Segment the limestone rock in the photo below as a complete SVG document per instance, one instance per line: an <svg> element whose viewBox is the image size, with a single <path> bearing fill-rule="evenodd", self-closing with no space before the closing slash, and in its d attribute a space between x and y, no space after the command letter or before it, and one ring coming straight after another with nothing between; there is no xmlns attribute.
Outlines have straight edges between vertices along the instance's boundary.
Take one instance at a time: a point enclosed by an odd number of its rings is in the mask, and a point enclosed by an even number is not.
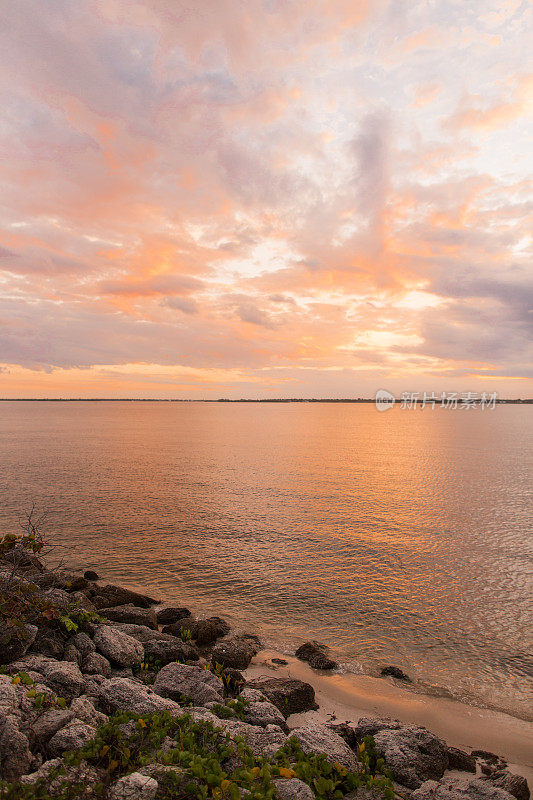
<svg viewBox="0 0 533 800"><path fill-rule="evenodd" d="M357 771L359 768L359 763L353 751L349 748L344 739L325 725L311 723L294 729L290 733L290 737L297 737L304 752L309 753L320 753L325 755L329 761L338 763L352 771Z"/></svg>
<svg viewBox="0 0 533 800"><path fill-rule="evenodd" d="M142 715L165 710L175 717L183 716L184 711L178 704L171 700L154 693L151 688L129 678L112 678L102 682L98 689L98 705L106 714L127 709L134 713Z"/></svg>
<svg viewBox="0 0 533 800"><path fill-rule="evenodd" d="M157 781L150 777L137 772L133 772L117 781L110 787L108 796L110 800L154 800L158 789L158 785Z"/></svg>
<svg viewBox="0 0 533 800"><path fill-rule="evenodd" d="M276 792L276 796L277 800L314 800L315 796L311 788L305 783L298 779L287 779L279 778L273 780Z"/></svg>
<svg viewBox="0 0 533 800"><path fill-rule="evenodd" d="M143 660L145 651L143 645L136 639L130 636L117 626L110 626L100 625L94 637L94 642L98 651L112 662L125 667L130 667Z"/></svg>
<svg viewBox="0 0 533 800"><path fill-rule="evenodd" d="M432 780L425 781L417 790L412 793L412 800L512 800L513 796L503 789L493 786L491 782L473 778L465 780L461 778L451 776L439 782Z"/></svg>
<svg viewBox="0 0 533 800"><path fill-rule="evenodd" d="M260 690L282 713L286 717L291 714L316 709L315 694L313 687L307 683L296 679L261 677L248 682L245 686Z"/></svg>
<svg viewBox="0 0 533 800"><path fill-rule="evenodd" d="M154 691L159 695L179 702L182 697L192 700L194 704L203 705L209 702L223 702L224 687L222 681L216 676L201 667L177 663L169 663L158 672L154 684Z"/></svg>
<svg viewBox="0 0 533 800"><path fill-rule="evenodd" d="M48 750L52 756L59 756L68 751L80 749L95 737L96 729L79 719L74 718L66 725L58 730L48 743Z"/></svg>
<svg viewBox="0 0 533 800"><path fill-rule="evenodd" d="M157 622L156 613L152 609L140 608L132 604L127 604L106 608L102 608L98 611L99 615L112 621L144 626L157 631Z"/></svg>
<svg viewBox="0 0 533 800"><path fill-rule="evenodd" d="M239 670L247 668L255 654L253 646L247 641L236 639L231 639L218 642L213 649L212 654L212 660L214 664L219 664L223 667L227 667Z"/></svg>
<svg viewBox="0 0 533 800"><path fill-rule="evenodd" d="M313 668L327 670L338 668L338 664L328 656L329 648L325 645L313 640L302 645L297 649L295 654L300 660L307 661Z"/></svg>

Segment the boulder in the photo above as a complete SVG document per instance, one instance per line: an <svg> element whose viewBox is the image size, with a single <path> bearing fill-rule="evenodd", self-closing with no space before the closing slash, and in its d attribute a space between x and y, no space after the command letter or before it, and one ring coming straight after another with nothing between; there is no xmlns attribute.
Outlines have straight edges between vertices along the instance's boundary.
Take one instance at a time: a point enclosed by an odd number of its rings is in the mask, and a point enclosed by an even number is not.
<svg viewBox="0 0 533 800"><path fill-rule="evenodd" d="M111 666L109 660L99 652L91 652L83 659L81 669L84 674L95 675L95 674L102 675L109 678L111 674Z"/></svg>
<svg viewBox="0 0 533 800"><path fill-rule="evenodd" d="M269 725L265 728L255 726L236 720L230 719L224 720L215 718L215 725L230 734L230 738L240 737L244 738L256 758L265 757L271 757L287 742L287 737L276 725Z"/></svg>
<svg viewBox="0 0 533 800"><path fill-rule="evenodd" d="M21 628L13 628L0 621L0 664L8 664L13 661L17 660L24 656L35 640L38 630L35 625L26 624Z"/></svg>
<svg viewBox="0 0 533 800"><path fill-rule="evenodd" d="M0 776L5 780L16 780L21 776L29 771L32 763L32 756L30 751L28 738L19 730L17 718L12 715L0 719Z"/></svg>
<svg viewBox="0 0 533 800"><path fill-rule="evenodd" d="M214 647L212 653L212 663L219 664L223 667L227 667L239 670L247 668L251 661L255 653L254 648L248 641L237 639L231 639L218 642Z"/></svg>
<svg viewBox="0 0 533 800"><path fill-rule="evenodd" d="M395 679L410 683L412 683L412 679L402 670L396 666L391 665L384 667L381 671L381 675L394 677Z"/></svg>
<svg viewBox="0 0 533 800"><path fill-rule="evenodd" d="M86 570L84 573L84 577L86 580L91 582L99 580L99 577L97 573L93 570Z"/></svg>
<svg viewBox="0 0 533 800"><path fill-rule="evenodd" d="M85 680L78 667L75 663L63 661L50 661L44 667L42 673L48 686L59 696L69 701L83 693L85 689Z"/></svg>
<svg viewBox="0 0 533 800"><path fill-rule="evenodd" d="M17 693L14 686L11 683L11 676L0 674L0 719L13 713L17 707L18 703Z"/></svg>
<svg viewBox="0 0 533 800"><path fill-rule="evenodd" d="M151 688L129 678L112 678L103 681L97 691L98 706L104 712L110 714L116 711L122 711L126 709L131 712L142 715L166 710L171 716L178 717L183 716L184 710L176 703L153 692Z"/></svg>
<svg viewBox="0 0 533 800"><path fill-rule="evenodd" d="M313 668L327 670L338 668L338 664L328 656L329 648L325 645L313 640L300 646L296 651L295 656L301 660L308 662Z"/></svg>
<svg viewBox="0 0 533 800"><path fill-rule="evenodd" d="M102 587L97 587L95 596L90 598L98 609L124 605L129 604L143 608L149 608L158 602L158 601L150 597L116 585L109 584Z"/></svg>
<svg viewBox="0 0 533 800"><path fill-rule="evenodd" d="M20 782L26 786L34 786L39 782L45 781L47 789L45 796L52 798L74 797L78 800L95 800L95 785L105 779L105 771L98 769L83 761L76 765L69 764L67 768L62 758L55 758L47 761L35 772L23 776ZM53 773L59 771L58 775L53 778Z"/></svg>
<svg viewBox="0 0 533 800"><path fill-rule="evenodd" d="M131 604L127 604L106 608L102 608L98 610L99 615L112 621L143 626L157 631L157 622L156 613L152 609L140 608Z"/></svg>
<svg viewBox="0 0 533 800"><path fill-rule="evenodd" d="M92 603L88 596L83 592L79 591L71 593L71 605L77 606L75 608L81 609L85 611L90 614L96 614L97 610L96 606Z"/></svg>
<svg viewBox="0 0 533 800"><path fill-rule="evenodd" d="M36 740L40 743L45 743L73 719L74 715L70 710L53 708L48 710L38 717L32 725L32 730Z"/></svg>
<svg viewBox="0 0 533 800"><path fill-rule="evenodd" d="M425 781L417 790L412 793L412 800L512 800L512 795L500 788L493 786L491 782L477 779L465 779L451 776L439 782L432 780Z"/></svg>
<svg viewBox="0 0 533 800"><path fill-rule="evenodd" d="M156 796L159 786L156 780L148 776L138 772L134 772L121 778L110 787L108 795L109 800L153 800Z"/></svg>
<svg viewBox="0 0 533 800"><path fill-rule="evenodd" d="M282 713L286 717L292 714L315 709L319 707L315 701L315 693L313 688L310 684L296 679L263 677L259 677L248 682L245 686L260 690Z"/></svg>
<svg viewBox="0 0 533 800"><path fill-rule="evenodd" d="M159 695L180 702L184 698L191 701L196 705L205 705L210 702L223 702L224 688L222 681L209 671L201 667L177 663L169 663L158 672L153 687L155 692Z"/></svg>
<svg viewBox="0 0 533 800"><path fill-rule="evenodd" d="M448 768L451 770L457 770L475 773L476 771L476 762L475 758L466 752L457 748L452 747L448 747L448 759L449 763Z"/></svg>
<svg viewBox="0 0 533 800"><path fill-rule="evenodd" d="M87 696L83 695L73 700L70 706L70 712L78 719L94 727L98 727L104 724L108 721L108 716L96 710L95 706Z"/></svg>
<svg viewBox="0 0 533 800"><path fill-rule="evenodd" d="M312 790L307 784L300 780L295 778L289 779L279 778L273 780L277 800L315 800L315 795Z"/></svg>
<svg viewBox="0 0 533 800"><path fill-rule="evenodd" d="M65 651L66 639L64 634L57 628L47 626L39 627L39 629L30 649L30 652L41 654L57 660L62 660Z"/></svg>
<svg viewBox="0 0 533 800"><path fill-rule="evenodd" d="M80 749L95 738L96 729L81 720L74 718L68 724L63 727L52 737L48 743L48 751L53 756L60 756L65 752Z"/></svg>
<svg viewBox="0 0 533 800"><path fill-rule="evenodd" d="M448 766L448 753L446 743L425 728L413 725L403 725L397 721L386 719L361 718L355 730L359 741L367 735L373 736L378 757L383 757L395 781L411 789L417 789L424 781L441 779Z"/></svg>
<svg viewBox="0 0 533 800"><path fill-rule="evenodd" d="M501 770L491 775L481 777L480 780L489 781L492 786L502 789L512 795L519 800L529 800L530 796L530 792L527 780L523 776L514 774L506 770Z"/></svg>
<svg viewBox="0 0 533 800"><path fill-rule="evenodd" d="M176 607L170 606L157 611L157 622L161 625L167 625L175 623L182 619L192 616L189 609L182 607Z"/></svg>
<svg viewBox="0 0 533 800"><path fill-rule="evenodd" d="M142 626L125 624L120 626L120 629L141 643L144 647L145 658L154 662L158 662L162 665L176 661L182 662L189 661L197 661L199 658L199 654L191 644L184 642L180 639L173 636L146 628Z"/></svg>
<svg viewBox="0 0 533 800"><path fill-rule="evenodd" d="M83 632L79 632L73 637L71 641L83 657L86 657L90 653L94 653L96 650L96 646L91 638L87 634Z"/></svg>
<svg viewBox="0 0 533 800"><path fill-rule="evenodd" d="M299 741L302 749L306 754L319 753L325 755L331 763L337 762L351 771L357 771L359 768L359 763L355 754L348 746L343 738L325 725L308 723L309 724L293 729L290 734L291 738L296 737Z"/></svg>
<svg viewBox="0 0 533 800"><path fill-rule="evenodd" d="M275 705L268 701L266 697L262 700L249 702L244 711L244 721L252 725L263 727L272 724L278 726L284 730L287 730L286 726L285 719L280 711Z"/></svg>
<svg viewBox="0 0 533 800"><path fill-rule="evenodd" d="M130 667L138 663L143 661L145 651L143 646L137 639L130 636L117 626L112 626L100 625L94 637L94 642L99 652L112 662L121 666Z"/></svg>
<svg viewBox="0 0 533 800"><path fill-rule="evenodd" d="M217 638L225 636L229 634L231 629L229 623L224 619L218 616L214 616L207 619L208 622L212 622L215 626L217 631Z"/></svg>

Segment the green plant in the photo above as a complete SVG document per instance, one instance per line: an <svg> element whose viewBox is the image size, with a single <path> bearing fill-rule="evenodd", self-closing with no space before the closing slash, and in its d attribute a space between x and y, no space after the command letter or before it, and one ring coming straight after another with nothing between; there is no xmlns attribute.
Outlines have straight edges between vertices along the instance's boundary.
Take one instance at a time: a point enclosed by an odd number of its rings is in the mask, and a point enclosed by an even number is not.
<svg viewBox="0 0 533 800"><path fill-rule="evenodd" d="M181 626L180 629L180 638L185 642L190 641L192 638L192 633L190 629L190 628L185 627Z"/></svg>

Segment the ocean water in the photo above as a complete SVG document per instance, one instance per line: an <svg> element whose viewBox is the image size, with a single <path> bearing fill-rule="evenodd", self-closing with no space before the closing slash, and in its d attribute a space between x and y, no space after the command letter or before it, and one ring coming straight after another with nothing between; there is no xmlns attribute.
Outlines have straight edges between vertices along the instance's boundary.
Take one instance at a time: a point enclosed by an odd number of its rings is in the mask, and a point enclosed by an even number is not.
<svg viewBox="0 0 533 800"><path fill-rule="evenodd" d="M288 652L310 637L328 644L345 670L375 674L383 664L398 664L416 679L415 691L450 694L473 704L500 708L519 716L528 716L533 687L532 624L532 495L533 407L500 405L494 410L392 410L379 414L371 404L258 404L115 402L4 402L0 404L0 524L3 531L17 531L20 517L35 503L38 513L47 512L42 528L57 547L52 555L80 568L94 567L106 580L141 588L205 615L220 614L245 629L261 632L267 643Z"/></svg>

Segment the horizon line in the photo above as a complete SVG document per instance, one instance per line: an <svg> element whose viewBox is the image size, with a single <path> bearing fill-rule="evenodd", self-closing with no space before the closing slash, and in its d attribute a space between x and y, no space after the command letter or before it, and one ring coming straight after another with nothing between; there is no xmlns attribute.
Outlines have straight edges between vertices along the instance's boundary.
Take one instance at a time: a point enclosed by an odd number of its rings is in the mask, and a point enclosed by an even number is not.
<svg viewBox="0 0 533 800"><path fill-rule="evenodd" d="M239 398L235 399L227 398L146 398L121 397L117 398L95 397L78 397L52 398L18 397L14 398L0 397L0 402L174 402L187 403L191 402L214 403L332 403L376 403L376 398L294 398L287 397L281 398ZM533 403L533 398L495 398L496 403L529 404ZM443 403L442 399L435 398L434 403L439 404ZM402 403L402 397L395 398L395 403ZM422 404L423 398L416 398Z"/></svg>

